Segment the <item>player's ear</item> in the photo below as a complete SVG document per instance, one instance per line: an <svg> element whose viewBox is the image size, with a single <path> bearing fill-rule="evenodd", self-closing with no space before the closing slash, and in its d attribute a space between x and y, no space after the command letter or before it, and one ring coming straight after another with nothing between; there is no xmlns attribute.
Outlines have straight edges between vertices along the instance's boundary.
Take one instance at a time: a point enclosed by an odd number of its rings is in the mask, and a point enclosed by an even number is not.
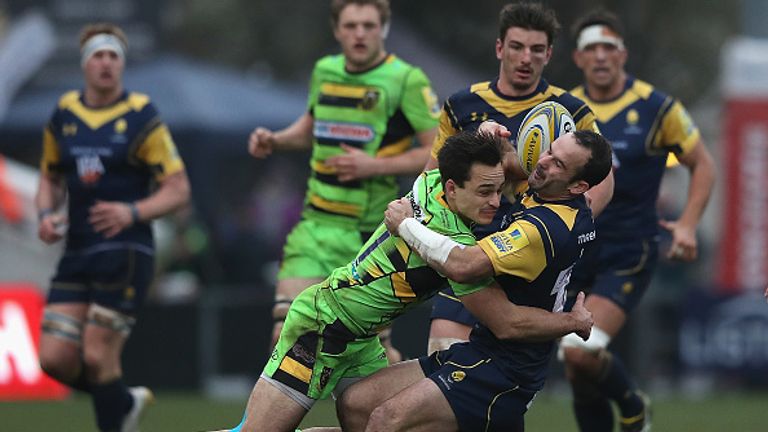
<svg viewBox="0 0 768 432"><path fill-rule="evenodd" d="M444 191L445 191L446 196L453 198L456 192L457 185L456 184L452 179L448 179L445 183Z"/></svg>
<svg viewBox="0 0 768 432"><path fill-rule="evenodd" d="M579 195L587 192L590 188L589 184L583 180L579 180L574 182L569 185L568 190L572 195Z"/></svg>

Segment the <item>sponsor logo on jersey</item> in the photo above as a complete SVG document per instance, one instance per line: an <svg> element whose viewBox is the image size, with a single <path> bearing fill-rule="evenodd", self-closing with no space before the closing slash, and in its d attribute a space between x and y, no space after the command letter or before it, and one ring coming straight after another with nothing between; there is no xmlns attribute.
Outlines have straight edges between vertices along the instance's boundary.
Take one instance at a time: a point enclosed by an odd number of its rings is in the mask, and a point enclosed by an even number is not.
<svg viewBox="0 0 768 432"><path fill-rule="evenodd" d="M77 157L76 162L78 175L82 183L86 185L95 185L99 180L105 171L104 167L98 155L90 154L92 155L84 155Z"/></svg>
<svg viewBox="0 0 768 432"><path fill-rule="evenodd" d="M497 253L501 256L503 256L523 248L529 244L529 240L521 228L517 228L504 232L494 234L490 236L491 241L497 250Z"/></svg>
<svg viewBox="0 0 768 432"><path fill-rule="evenodd" d="M320 390L324 389L328 383L331 377L333 370L333 369L326 366L324 366L320 375L318 385Z"/></svg>
<svg viewBox="0 0 768 432"><path fill-rule="evenodd" d="M578 244L582 244L595 240L596 236L596 232L594 230L584 234L580 234L578 237Z"/></svg>
<svg viewBox="0 0 768 432"><path fill-rule="evenodd" d="M375 131L370 125L358 123L326 122L316 120L314 126L314 134L316 138L328 139L351 142L357 142L364 143L373 140L375 136Z"/></svg>

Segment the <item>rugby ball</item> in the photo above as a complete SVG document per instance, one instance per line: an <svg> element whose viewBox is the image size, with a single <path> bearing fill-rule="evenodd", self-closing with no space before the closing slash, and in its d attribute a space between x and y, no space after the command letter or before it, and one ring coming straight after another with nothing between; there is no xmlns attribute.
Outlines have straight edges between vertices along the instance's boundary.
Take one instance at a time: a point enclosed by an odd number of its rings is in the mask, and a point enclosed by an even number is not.
<svg viewBox="0 0 768 432"><path fill-rule="evenodd" d="M560 136L576 130L575 123L569 111L559 103L552 101L547 101L533 107L524 118L519 126L516 142L516 148L521 165L526 174L530 174L535 167L541 154L546 152L550 147L551 143Z"/></svg>

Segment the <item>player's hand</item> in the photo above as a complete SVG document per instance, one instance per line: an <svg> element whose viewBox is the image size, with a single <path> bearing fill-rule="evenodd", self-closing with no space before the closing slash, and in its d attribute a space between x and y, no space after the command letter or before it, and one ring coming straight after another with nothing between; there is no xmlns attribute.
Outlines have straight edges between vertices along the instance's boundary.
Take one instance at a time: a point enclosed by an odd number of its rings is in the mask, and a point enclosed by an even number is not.
<svg viewBox="0 0 768 432"><path fill-rule="evenodd" d="M765 289L764 294L764 296L768 302L768 285Z"/></svg>
<svg viewBox="0 0 768 432"><path fill-rule="evenodd" d="M103 234L105 238L112 238L129 226L133 225L133 218L130 205L124 202L115 202L97 201L94 205L89 208L89 216L88 221L92 226L96 232Z"/></svg>
<svg viewBox="0 0 768 432"><path fill-rule="evenodd" d="M65 215L58 213L51 213L42 218L39 223L38 230L38 235L41 240L47 244L52 244L62 239L67 226L67 218Z"/></svg>
<svg viewBox="0 0 768 432"><path fill-rule="evenodd" d="M693 227L682 224L678 221L672 221L660 220L659 225L671 233L672 237L672 243L666 257L669 259L690 262L696 259L698 254L696 237L695 232L695 227Z"/></svg>
<svg viewBox="0 0 768 432"><path fill-rule="evenodd" d="M384 222L391 235L398 235L398 228L405 219L413 216L413 209L409 199L404 197L390 202L384 214L385 216Z"/></svg>
<svg viewBox="0 0 768 432"><path fill-rule="evenodd" d="M485 120L478 128L478 132L483 133L489 134L509 139L512 135L508 128L494 121L490 120Z"/></svg>
<svg viewBox="0 0 768 432"><path fill-rule="evenodd" d="M378 162L376 158L369 155L362 150L348 145L342 142L340 145L345 152L345 154L334 156L326 159L324 163L330 167L335 168L338 179L343 182L351 181L371 177L377 175Z"/></svg>
<svg viewBox="0 0 768 432"><path fill-rule="evenodd" d="M584 292L579 292L570 313L577 320L577 328L573 331L585 341L589 338L593 324L593 317L591 312L584 305L585 296Z"/></svg>
<svg viewBox="0 0 768 432"><path fill-rule="evenodd" d="M253 157L260 158L264 158L270 155L274 146L275 141L274 134L271 130L261 127L258 128L254 129L249 138L248 145L248 151Z"/></svg>

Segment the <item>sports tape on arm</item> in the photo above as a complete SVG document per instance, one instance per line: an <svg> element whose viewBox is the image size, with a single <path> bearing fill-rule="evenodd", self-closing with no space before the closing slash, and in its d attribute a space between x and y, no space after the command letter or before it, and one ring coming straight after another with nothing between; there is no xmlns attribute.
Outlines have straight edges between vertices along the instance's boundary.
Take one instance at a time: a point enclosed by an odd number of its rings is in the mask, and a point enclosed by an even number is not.
<svg viewBox="0 0 768 432"><path fill-rule="evenodd" d="M400 236L409 246L417 251L419 255L427 261L436 263L442 265L446 263L451 250L455 247L463 248L463 246L446 236L436 233L420 223L415 218L406 218L398 227L398 232Z"/></svg>

